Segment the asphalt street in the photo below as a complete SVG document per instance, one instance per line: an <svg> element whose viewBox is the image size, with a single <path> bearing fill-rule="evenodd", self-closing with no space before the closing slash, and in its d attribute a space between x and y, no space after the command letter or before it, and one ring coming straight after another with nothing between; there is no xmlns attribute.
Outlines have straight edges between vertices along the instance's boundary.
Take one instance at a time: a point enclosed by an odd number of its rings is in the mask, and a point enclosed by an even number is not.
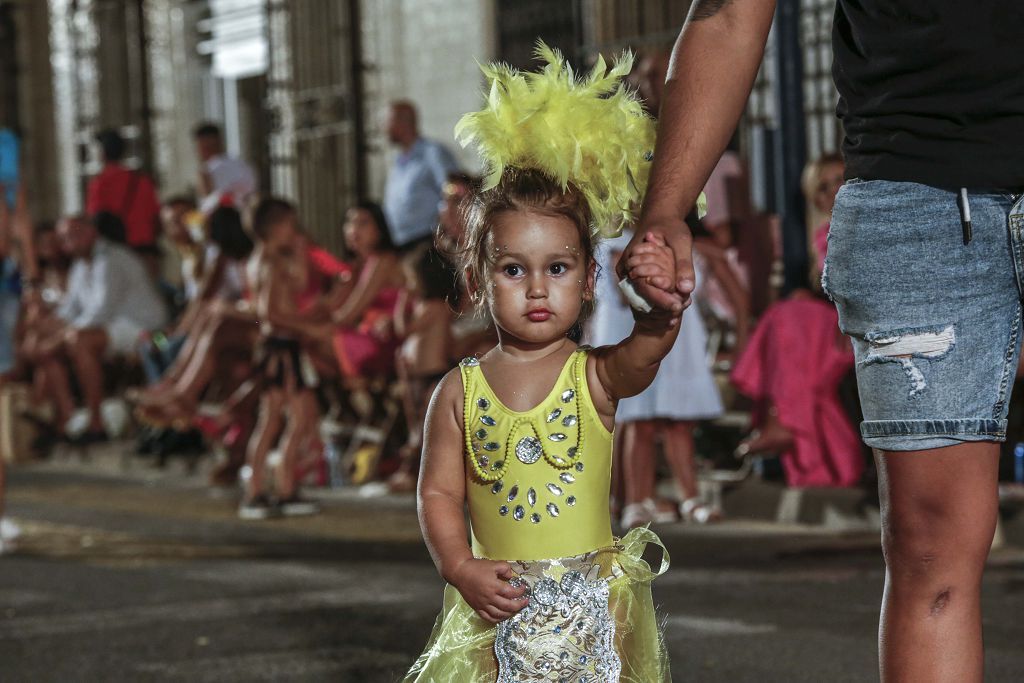
<svg viewBox="0 0 1024 683"><path fill-rule="evenodd" d="M328 495L323 513L312 518L243 523L234 517L234 492L212 495L199 477L174 470L156 472L139 463L102 468L97 463L59 460L16 469L11 476L7 513L23 528L16 550L0 557L0 681L319 681L372 682L397 680L422 648L440 605L441 583L420 540L412 498L362 498L351 492ZM875 629L883 572L876 535L825 533L802 527L732 520L706 529L671 524L658 529L672 553L672 569L655 583L655 598L664 616L675 681L876 681ZM1024 553L1011 547L994 552L984 586L988 681L1016 681L1024 670L1020 615L1024 610Z"/></svg>

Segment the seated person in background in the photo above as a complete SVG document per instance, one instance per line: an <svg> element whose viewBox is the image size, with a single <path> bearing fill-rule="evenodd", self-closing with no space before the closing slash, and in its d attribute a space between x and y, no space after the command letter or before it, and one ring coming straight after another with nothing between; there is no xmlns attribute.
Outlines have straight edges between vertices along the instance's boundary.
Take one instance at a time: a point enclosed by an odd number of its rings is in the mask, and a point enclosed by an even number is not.
<svg viewBox="0 0 1024 683"><path fill-rule="evenodd" d="M456 315L452 331L452 346L449 355L453 362L472 355L483 355L497 343L496 331L489 317L482 314L469 295L462 275L454 265L458 260L466 228L466 201L477 182L464 173L451 173L442 192L442 200L439 210L439 228L435 238L436 248L448 264L451 280L451 292L449 296L449 305Z"/></svg>
<svg viewBox="0 0 1024 683"><path fill-rule="evenodd" d="M100 410L103 393L102 360L112 354L132 354L141 333L165 325L167 316L163 303L140 260L126 248L101 239L94 224L82 215L64 218L58 225L58 232L65 252L73 258L66 295L56 313L64 323L63 329L44 351L43 369L57 405L58 426L62 430L74 409L74 402L63 360L71 361L88 410L88 427L77 439L83 442L101 440L106 437Z"/></svg>
<svg viewBox="0 0 1024 683"><path fill-rule="evenodd" d="M396 367L401 386L402 403L408 429L408 440L400 451L400 466L388 483L392 492L409 492L414 491L423 436L422 432L427 406L437 384L451 367L451 327L454 315L447 301L452 285L450 274L442 257L433 248L421 248L403 260L408 285L396 306L395 331L403 341L396 358Z"/></svg>
<svg viewBox="0 0 1024 683"><path fill-rule="evenodd" d="M771 305L760 319L747 347L739 357L730 376L737 390L755 400L754 423L756 429L739 447L739 453L769 453L779 455L787 484L794 487L821 486L853 486L859 482L865 466L858 432L840 399L839 384L853 368L854 356L850 341L839 331L836 307L818 293L827 244L828 220L843 177L843 162L838 156L827 156L809 164L804 176L809 201L825 220L816 230L818 251L810 282L813 289L803 290Z"/></svg>
<svg viewBox="0 0 1024 683"><path fill-rule="evenodd" d="M377 203L362 201L347 211L344 229L345 245L353 260L354 277L351 289L331 299L335 306L331 314L333 347L343 377L351 379L393 374L395 355L399 343L394 331L393 319L405 281L398 255L391 241L383 212Z"/></svg>
<svg viewBox="0 0 1024 683"><path fill-rule="evenodd" d="M143 343L140 352L150 383L156 383L167 368L172 364L191 333L196 330L210 313L210 307L220 305L233 306L244 297L244 266L253 249L253 243L244 230L239 212L231 207L219 207L208 217L209 239L203 250L202 276L196 286L189 288L191 296L187 299L186 307L174 328L165 333L155 334Z"/></svg>

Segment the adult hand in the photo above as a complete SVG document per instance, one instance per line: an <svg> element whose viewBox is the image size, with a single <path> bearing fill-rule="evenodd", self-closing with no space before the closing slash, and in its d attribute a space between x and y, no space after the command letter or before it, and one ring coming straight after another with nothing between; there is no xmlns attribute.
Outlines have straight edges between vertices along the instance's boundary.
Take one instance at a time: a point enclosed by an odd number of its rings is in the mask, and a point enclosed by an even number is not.
<svg viewBox="0 0 1024 683"><path fill-rule="evenodd" d="M619 280L628 276L626 265L633 256L632 252L643 244L649 233L665 242L672 250L676 263L675 282L657 278L634 282L635 290L654 307L677 315L690 305L695 282L692 260L692 236L688 227L682 219L671 220L642 220L619 261L616 270Z"/></svg>

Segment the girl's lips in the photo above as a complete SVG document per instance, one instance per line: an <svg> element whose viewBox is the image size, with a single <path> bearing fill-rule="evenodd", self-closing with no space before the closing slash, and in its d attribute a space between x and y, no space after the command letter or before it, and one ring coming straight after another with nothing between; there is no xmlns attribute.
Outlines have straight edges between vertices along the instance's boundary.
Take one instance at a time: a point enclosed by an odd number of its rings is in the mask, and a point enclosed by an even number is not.
<svg viewBox="0 0 1024 683"><path fill-rule="evenodd" d="M551 316L551 312L545 309L540 309L528 312L527 316L530 321L534 322L543 322L548 320Z"/></svg>

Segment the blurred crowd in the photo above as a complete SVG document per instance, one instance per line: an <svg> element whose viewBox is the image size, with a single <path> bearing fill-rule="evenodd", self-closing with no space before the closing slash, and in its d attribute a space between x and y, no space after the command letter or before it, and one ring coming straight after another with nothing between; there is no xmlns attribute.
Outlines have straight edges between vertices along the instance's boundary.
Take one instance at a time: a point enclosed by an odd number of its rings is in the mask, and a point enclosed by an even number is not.
<svg viewBox="0 0 1024 683"><path fill-rule="evenodd" d="M415 487L425 410L436 382L462 357L483 353L497 341L490 319L478 311L453 263L464 232L465 210L478 180L460 168L444 145L420 135L415 104L399 100L390 106L385 127L396 152L381 203L359 201L337 218L345 249L336 255L320 246L303 227L302 206L263 193L249 164L226 153L221 127L205 122L192 131L200 170L194 195L162 196L150 177L124 165L125 141L113 130L97 135L104 166L88 185L86 210L49 225L30 216L25 185L5 190L0 210L0 406L6 448L24 442L35 457L47 457L58 444L82 449L112 438L135 438L137 451L157 458L216 456L210 485L242 487L239 515L246 519L316 513L316 504L301 491L312 486L362 486L366 492L411 492ZM707 184L708 214L692 218L698 287L676 347L651 389L621 405L615 498L623 527L679 519L706 524L723 513L700 489L701 473L724 470L781 478L790 486L854 486L864 477L865 461L849 396L852 350L837 328L835 311L818 286L832 204L843 178L842 159L830 155L807 165L804 181L814 268L804 289L782 295L774 285L781 240L774 217L753 211L743 161L733 148L723 156ZM615 343L631 329L630 311L614 283L614 265L628 235L602 246L597 311L581 333L586 344ZM657 113L667 57L654 53L640 63L635 85Z"/></svg>

